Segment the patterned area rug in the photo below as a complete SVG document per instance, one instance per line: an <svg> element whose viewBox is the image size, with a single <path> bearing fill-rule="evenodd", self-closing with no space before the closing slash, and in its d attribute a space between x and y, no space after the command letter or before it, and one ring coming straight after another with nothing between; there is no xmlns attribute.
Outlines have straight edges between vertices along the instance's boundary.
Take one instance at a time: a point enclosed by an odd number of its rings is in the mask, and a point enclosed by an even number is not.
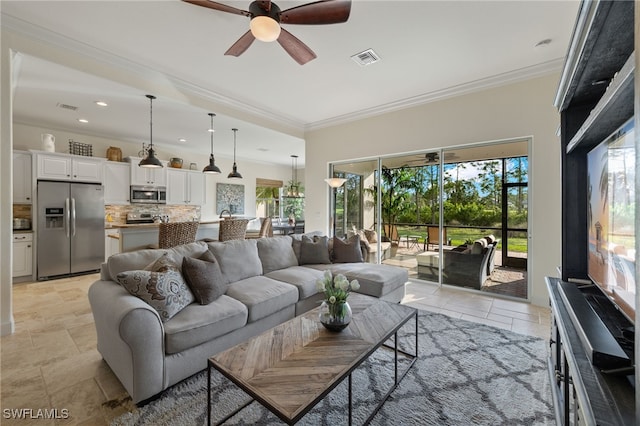
<svg viewBox="0 0 640 426"><path fill-rule="evenodd" d="M553 425L554 421L546 362L547 349L544 340L492 327L451 318L444 315L419 311L419 358L373 419L372 425ZM206 425L207 392L206 371L202 371L167 390L158 399L113 420L112 425ZM382 348L377 351L353 373L354 424L362 424L393 383L393 352ZM305 425L347 424L348 388L345 380L307 414L298 424ZM213 421L221 419L250 398L219 374L213 371L214 392L212 405ZM235 425L282 425L281 421L258 403L254 402L225 423ZM401 330L400 347L413 352L415 322L411 321ZM400 372L406 367L407 359L401 359Z"/></svg>

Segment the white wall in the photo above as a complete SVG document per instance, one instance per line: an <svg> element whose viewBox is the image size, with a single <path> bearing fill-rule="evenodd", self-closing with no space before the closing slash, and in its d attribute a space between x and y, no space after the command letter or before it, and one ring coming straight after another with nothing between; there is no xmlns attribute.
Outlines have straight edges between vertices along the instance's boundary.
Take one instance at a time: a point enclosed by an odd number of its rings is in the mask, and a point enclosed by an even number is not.
<svg viewBox="0 0 640 426"><path fill-rule="evenodd" d="M529 279L532 284L531 302L544 306L548 305L544 276L556 274L556 267L561 263L560 182L560 143L556 131L559 125L559 116L552 103L559 77L559 73L526 81L449 99L328 128L311 131L306 134L306 159L305 178L307 195L305 217L307 230L328 230L329 219L328 204L329 190L323 179L328 176L328 166L330 162L397 153L456 146L528 136L533 138L529 160L530 169L529 186L530 237L529 252Z"/></svg>
<svg viewBox="0 0 640 426"><path fill-rule="evenodd" d="M241 184L245 186L245 215L252 216L256 214L255 196L256 178L260 178L281 180L286 184L291 177L291 166L276 165L237 160L238 170L243 175L243 179L227 179L227 175L232 169L233 159L216 156L216 164L223 172L218 175L206 174L206 204L202 206L201 213L202 220L209 220L217 216L215 212L216 182L226 183ZM138 156L141 146L125 142L98 137L83 135L41 127L35 127L17 123L13 123L13 139L14 149L28 150L30 149L41 150L41 133L49 133L54 135L56 139L56 152L68 152L68 143L69 139L79 142L91 144L93 156L105 158L107 150L110 146L119 147L122 151L123 158L130 156ZM199 155L189 151L182 151L178 145L171 152L159 146L155 153L159 159L168 161L171 157L178 157L183 159L183 167L187 168L191 162L197 163L198 170L202 170L208 163L209 152L204 152Z"/></svg>

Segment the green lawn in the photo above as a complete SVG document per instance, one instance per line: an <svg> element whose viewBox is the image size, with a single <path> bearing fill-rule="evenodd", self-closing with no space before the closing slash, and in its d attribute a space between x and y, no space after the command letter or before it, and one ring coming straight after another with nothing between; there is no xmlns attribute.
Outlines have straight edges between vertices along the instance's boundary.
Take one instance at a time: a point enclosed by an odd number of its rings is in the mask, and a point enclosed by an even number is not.
<svg viewBox="0 0 640 426"><path fill-rule="evenodd" d="M493 234L501 240L498 245L498 249L502 249L502 240L495 230L485 231L481 229L455 228L447 228L447 237L450 241L450 245L455 246L461 245L468 241L473 241L489 234ZM525 233L518 233L523 236L510 236L509 241L510 251L523 253L527 253L527 239ZM415 227L403 226L398 228L398 233L400 236L411 235L420 235L419 244L424 243L426 235L426 229L417 230Z"/></svg>

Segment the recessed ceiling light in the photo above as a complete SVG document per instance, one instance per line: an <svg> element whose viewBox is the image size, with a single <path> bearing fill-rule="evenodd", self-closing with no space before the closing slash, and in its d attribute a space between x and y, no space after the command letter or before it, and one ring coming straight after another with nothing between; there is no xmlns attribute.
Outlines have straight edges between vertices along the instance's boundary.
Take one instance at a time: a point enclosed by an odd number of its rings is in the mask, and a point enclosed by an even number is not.
<svg viewBox="0 0 640 426"><path fill-rule="evenodd" d="M88 123L89 121L87 119L81 118L77 120L81 123Z"/></svg>
<svg viewBox="0 0 640 426"><path fill-rule="evenodd" d="M180 138L179 137L178 142L183 143L187 142L188 141L184 138Z"/></svg>
<svg viewBox="0 0 640 426"><path fill-rule="evenodd" d="M108 106L107 102L103 101L95 101L95 104L99 106L104 107Z"/></svg>
<svg viewBox="0 0 640 426"><path fill-rule="evenodd" d="M209 131L208 132L214 133L215 131L216 130L211 128L207 130Z"/></svg>

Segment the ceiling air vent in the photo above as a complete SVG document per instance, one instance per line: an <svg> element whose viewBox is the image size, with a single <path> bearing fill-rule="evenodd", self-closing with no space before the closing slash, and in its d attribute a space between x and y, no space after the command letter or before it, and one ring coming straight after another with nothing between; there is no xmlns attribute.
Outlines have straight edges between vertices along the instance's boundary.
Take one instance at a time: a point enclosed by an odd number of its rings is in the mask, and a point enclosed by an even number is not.
<svg viewBox="0 0 640 426"><path fill-rule="evenodd" d="M66 104L58 103L57 104L57 105L59 108L66 109L74 111L77 111L78 109L78 107Z"/></svg>
<svg viewBox="0 0 640 426"><path fill-rule="evenodd" d="M361 66L367 66L377 62L381 59L372 49L369 49L351 56L352 59Z"/></svg>

